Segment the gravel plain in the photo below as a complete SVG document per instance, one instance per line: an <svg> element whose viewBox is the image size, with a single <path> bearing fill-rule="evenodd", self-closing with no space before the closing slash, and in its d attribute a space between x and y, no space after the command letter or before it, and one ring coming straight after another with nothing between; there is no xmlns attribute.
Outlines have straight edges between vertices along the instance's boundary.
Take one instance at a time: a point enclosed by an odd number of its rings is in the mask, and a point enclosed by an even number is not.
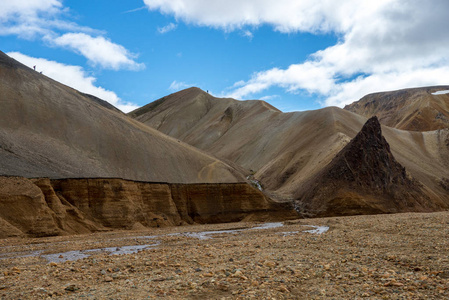
<svg viewBox="0 0 449 300"><path fill-rule="evenodd" d="M371 299L449 299L449 212L435 213L407 213L401 214L303 219L265 225L252 223L234 223L160 228L141 231L125 231L103 232L85 235L39 238L13 238L0 240L0 299L151 299L155 298L176 299Z"/></svg>

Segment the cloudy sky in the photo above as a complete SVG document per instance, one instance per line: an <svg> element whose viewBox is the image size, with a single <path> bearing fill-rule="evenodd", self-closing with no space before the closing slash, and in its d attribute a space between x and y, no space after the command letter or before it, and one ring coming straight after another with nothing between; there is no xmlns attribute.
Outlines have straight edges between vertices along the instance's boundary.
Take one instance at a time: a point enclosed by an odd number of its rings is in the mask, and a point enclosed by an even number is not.
<svg viewBox="0 0 449 300"><path fill-rule="evenodd" d="M197 86L219 97L229 96L238 99L263 99L284 111L306 110L329 106L343 106L357 100L367 93L412 87L449 84L449 0L338 0L226 0L130 0L126 1L32 0L1 0L0 5L0 50L31 67L36 65L38 71L63 83L106 100L125 111L129 111L175 91L192 86Z"/></svg>

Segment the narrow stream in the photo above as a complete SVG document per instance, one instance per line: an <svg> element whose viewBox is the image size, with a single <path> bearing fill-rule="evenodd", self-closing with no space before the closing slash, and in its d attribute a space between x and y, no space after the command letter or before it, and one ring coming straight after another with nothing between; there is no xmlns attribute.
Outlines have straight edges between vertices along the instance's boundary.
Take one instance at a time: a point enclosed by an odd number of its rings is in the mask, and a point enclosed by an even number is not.
<svg viewBox="0 0 449 300"><path fill-rule="evenodd" d="M154 247L157 247L161 242L157 241L153 244L140 245L136 245L117 247L111 247L94 249L84 250L78 250L65 252L63 253L45 254L39 255L44 258L49 262L54 262L59 263L67 261L73 261L89 257L91 254L102 252L110 254L108 255L113 255L132 254L137 253L142 250Z"/></svg>
<svg viewBox="0 0 449 300"><path fill-rule="evenodd" d="M283 222L274 222L270 223L265 223L255 227L250 228L227 230L208 231L196 232L173 233L171 234L151 236L143 236L133 237L133 239L145 239L154 240L154 242L150 244L138 245L133 245L117 247L98 248L85 250L77 250L59 253L49 254L42 254L45 250L30 251L12 252L0 254L0 260L2 259L24 257L41 257L50 262L60 263L68 261L74 261L88 257L95 253L99 253L103 252L112 255L132 254L149 248L153 248L159 246L161 242L155 239L166 236L183 236L191 238L195 238L202 240L212 239L214 235L225 234L236 234L243 231L256 230L261 230L277 228L284 226ZM322 234L328 231L329 227L326 226L302 225L308 227L312 227L313 229L301 231L302 232L314 234ZM285 236L296 234L298 234L300 231L294 231L292 232L280 232Z"/></svg>

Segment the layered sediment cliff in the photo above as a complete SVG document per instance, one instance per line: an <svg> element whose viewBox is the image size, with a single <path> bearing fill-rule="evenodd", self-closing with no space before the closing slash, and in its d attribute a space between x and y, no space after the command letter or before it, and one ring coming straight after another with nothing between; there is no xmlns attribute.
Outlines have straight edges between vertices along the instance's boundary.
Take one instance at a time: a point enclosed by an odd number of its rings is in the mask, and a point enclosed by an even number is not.
<svg viewBox="0 0 449 300"><path fill-rule="evenodd" d="M146 227L172 226L184 224L228 222L239 221L250 216L256 220L262 220L294 217L295 213L290 206L272 202L258 190L245 183L219 184L175 184L142 182L111 178L79 179L63 179L51 180L47 178L29 179L21 177L0 177L0 237L28 235L33 236L42 236L87 233L95 231L117 229L142 229Z"/></svg>

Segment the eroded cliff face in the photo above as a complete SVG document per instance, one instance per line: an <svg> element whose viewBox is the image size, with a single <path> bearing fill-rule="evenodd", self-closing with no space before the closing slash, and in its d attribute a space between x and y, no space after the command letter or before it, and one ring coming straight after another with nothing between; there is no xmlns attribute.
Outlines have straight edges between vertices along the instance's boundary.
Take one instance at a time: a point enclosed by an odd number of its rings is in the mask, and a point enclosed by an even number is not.
<svg viewBox="0 0 449 300"><path fill-rule="evenodd" d="M101 224L106 227L130 229L145 226L153 226L178 225L181 221L175 205L172 198L169 184L137 182L119 179L63 179L61 180L51 180L52 187L59 198L80 210L85 216Z"/></svg>
<svg viewBox="0 0 449 300"><path fill-rule="evenodd" d="M283 209L279 204L276 205L268 200L260 191L247 184L203 184L193 185L171 184L172 195L179 212L182 219L188 222L207 223L215 223L234 222L239 221L251 214L262 216L281 210L285 210L286 214L284 218L288 217L287 208Z"/></svg>
<svg viewBox="0 0 449 300"><path fill-rule="evenodd" d="M45 236L58 234L58 228L53 218L54 213L49 207L41 190L29 180L15 177L0 177L0 237L17 236L28 234L35 236Z"/></svg>
<svg viewBox="0 0 449 300"><path fill-rule="evenodd" d="M142 229L148 227L173 226L182 224L232 222L248 218L253 220L284 219L295 217L295 213L289 205L274 203L268 199L258 190L245 183L225 184L175 184L140 182L110 178L82 179L65 179L51 180L47 178L29 179L21 177L0 177L0 238L19 235L40 236L74 234L116 229Z"/></svg>

